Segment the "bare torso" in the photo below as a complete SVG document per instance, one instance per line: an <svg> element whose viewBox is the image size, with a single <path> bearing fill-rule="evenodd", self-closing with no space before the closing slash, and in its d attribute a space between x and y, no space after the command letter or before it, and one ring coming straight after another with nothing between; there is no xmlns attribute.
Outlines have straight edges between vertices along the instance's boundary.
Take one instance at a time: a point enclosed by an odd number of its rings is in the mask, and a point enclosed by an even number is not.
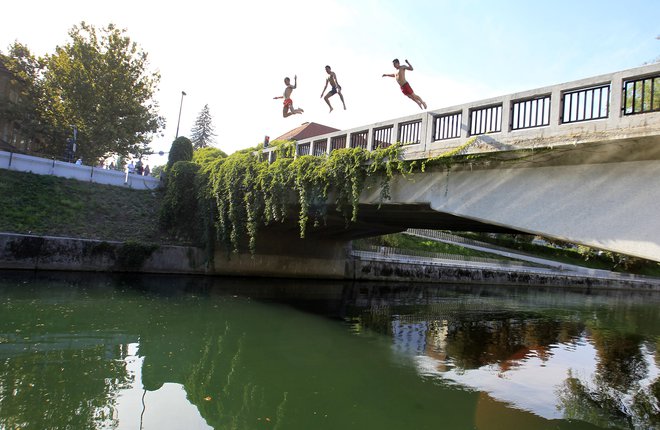
<svg viewBox="0 0 660 430"><path fill-rule="evenodd" d="M337 87L336 74L333 72L331 72L328 77L327 80L329 84L333 87Z"/></svg>
<svg viewBox="0 0 660 430"><path fill-rule="evenodd" d="M397 82L401 86L402 86L406 83L405 74L406 67L404 66L399 66L399 67L395 75L395 78Z"/></svg>

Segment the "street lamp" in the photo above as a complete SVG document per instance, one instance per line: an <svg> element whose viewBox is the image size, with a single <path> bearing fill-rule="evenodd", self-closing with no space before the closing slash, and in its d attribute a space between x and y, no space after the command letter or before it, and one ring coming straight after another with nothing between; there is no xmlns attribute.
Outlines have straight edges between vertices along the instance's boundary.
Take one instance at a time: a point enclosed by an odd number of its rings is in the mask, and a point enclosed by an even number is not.
<svg viewBox="0 0 660 430"><path fill-rule="evenodd" d="M178 118L176 134L175 139L178 138L179 129L181 114L183 99L183 98L186 94L185 91L182 91L181 93L181 97L180 108Z"/></svg>

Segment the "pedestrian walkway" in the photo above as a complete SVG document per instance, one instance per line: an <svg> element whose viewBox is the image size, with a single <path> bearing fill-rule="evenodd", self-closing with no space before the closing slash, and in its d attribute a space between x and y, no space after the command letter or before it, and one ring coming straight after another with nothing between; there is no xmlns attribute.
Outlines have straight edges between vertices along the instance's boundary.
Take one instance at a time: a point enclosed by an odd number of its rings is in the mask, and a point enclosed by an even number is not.
<svg viewBox="0 0 660 430"><path fill-rule="evenodd" d="M656 278L640 276L584 267L546 259L533 256L490 244L469 239L444 232L435 230L419 229L408 229L405 233L410 235L480 251L503 256L509 258L528 262L553 268L560 271L601 278L634 280L638 279L658 283L660 283L660 279Z"/></svg>

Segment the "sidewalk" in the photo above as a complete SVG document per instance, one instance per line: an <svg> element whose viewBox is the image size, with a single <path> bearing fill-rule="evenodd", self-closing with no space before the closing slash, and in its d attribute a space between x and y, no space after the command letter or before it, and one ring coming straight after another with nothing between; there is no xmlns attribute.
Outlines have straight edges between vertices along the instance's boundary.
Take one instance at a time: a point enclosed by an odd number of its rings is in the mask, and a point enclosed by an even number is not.
<svg viewBox="0 0 660 430"><path fill-rule="evenodd" d="M503 256L513 259L539 264L544 266L551 267L564 272L575 273L588 276L615 279L625 279L630 280L639 279L643 279L647 281L660 283L660 279L640 276L584 267L532 256L503 248L498 246L472 240L442 232L431 230L409 229L405 233L411 235L427 239Z"/></svg>

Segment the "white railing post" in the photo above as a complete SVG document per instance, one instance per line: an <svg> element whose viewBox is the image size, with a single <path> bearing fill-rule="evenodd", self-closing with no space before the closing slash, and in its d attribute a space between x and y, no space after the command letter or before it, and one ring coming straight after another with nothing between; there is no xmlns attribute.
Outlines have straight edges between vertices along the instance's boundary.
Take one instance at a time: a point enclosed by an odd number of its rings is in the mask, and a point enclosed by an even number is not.
<svg viewBox="0 0 660 430"><path fill-rule="evenodd" d="M464 106L461 111L461 129L459 139L466 139L470 137L469 130L470 124L470 120L469 116L470 112L470 108L468 106Z"/></svg>
<svg viewBox="0 0 660 430"><path fill-rule="evenodd" d="M369 151L369 152L373 151L373 138L375 126L374 128L373 126L368 129L367 138L367 151Z"/></svg>
<svg viewBox="0 0 660 430"><path fill-rule="evenodd" d="M502 101L501 132L504 135L508 135L511 130L511 105L512 99L510 95L504 97Z"/></svg>
<svg viewBox="0 0 660 430"><path fill-rule="evenodd" d="M424 116L422 123L422 129L420 133L423 145L423 150L427 151L430 144L433 140L433 131L435 118L432 114L427 112Z"/></svg>
<svg viewBox="0 0 660 430"><path fill-rule="evenodd" d="M623 115L622 96L623 92L624 76L619 73L614 76L611 81L610 88L610 109L608 117L613 120L618 121Z"/></svg>

